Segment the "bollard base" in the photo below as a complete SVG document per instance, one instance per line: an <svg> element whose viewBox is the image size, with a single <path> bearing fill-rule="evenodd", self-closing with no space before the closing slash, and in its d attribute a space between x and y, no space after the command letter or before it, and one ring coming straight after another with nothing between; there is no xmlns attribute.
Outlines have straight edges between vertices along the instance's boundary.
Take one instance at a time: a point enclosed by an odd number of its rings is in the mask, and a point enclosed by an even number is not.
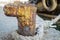
<svg viewBox="0 0 60 40"><path fill-rule="evenodd" d="M12 36L12 39L17 40L42 40L42 37L37 34L33 36L24 36L17 33L17 31L14 31L16 32L12 32L10 35Z"/></svg>

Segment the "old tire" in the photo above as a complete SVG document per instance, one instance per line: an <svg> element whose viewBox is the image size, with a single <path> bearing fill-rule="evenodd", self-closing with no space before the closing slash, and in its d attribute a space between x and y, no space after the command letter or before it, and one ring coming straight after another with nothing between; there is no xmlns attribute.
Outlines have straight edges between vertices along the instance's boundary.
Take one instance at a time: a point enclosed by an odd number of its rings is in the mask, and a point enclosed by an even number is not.
<svg viewBox="0 0 60 40"><path fill-rule="evenodd" d="M52 11L56 9L57 5L57 1L56 0L52 0L52 6L50 7L49 8L46 4L46 0L42 0L42 3L44 7L47 11Z"/></svg>

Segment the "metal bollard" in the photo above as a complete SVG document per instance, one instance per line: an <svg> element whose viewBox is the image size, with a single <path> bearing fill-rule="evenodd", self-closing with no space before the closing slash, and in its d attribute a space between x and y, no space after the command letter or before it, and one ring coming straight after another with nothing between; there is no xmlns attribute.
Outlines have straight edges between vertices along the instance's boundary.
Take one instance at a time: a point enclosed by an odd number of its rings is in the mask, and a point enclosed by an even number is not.
<svg viewBox="0 0 60 40"><path fill-rule="evenodd" d="M11 4L5 5L4 9L4 13L8 16L13 16L17 17L18 23L18 33L21 35L27 36L31 36L35 35L35 26L36 22L35 24L36 20L35 21L36 17L36 10L37 8L33 5L35 4L24 3L20 3L16 4L18 3L13 4L15 3Z"/></svg>

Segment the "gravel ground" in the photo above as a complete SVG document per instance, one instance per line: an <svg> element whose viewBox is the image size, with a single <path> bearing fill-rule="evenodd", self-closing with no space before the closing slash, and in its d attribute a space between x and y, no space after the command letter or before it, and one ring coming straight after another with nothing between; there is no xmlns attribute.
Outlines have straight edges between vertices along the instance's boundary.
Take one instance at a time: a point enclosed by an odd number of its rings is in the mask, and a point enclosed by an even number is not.
<svg viewBox="0 0 60 40"><path fill-rule="evenodd" d="M60 31L57 30L52 28L47 29L44 33L44 35L43 39L46 40L60 40Z"/></svg>
<svg viewBox="0 0 60 40"><path fill-rule="evenodd" d="M23 36L16 33L18 32L14 31L9 33L0 32L0 40L41 40L40 36L39 35L31 36ZM58 31L52 28L50 28L44 31L44 35L42 39L43 40L60 40L60 31Z"/></svg>

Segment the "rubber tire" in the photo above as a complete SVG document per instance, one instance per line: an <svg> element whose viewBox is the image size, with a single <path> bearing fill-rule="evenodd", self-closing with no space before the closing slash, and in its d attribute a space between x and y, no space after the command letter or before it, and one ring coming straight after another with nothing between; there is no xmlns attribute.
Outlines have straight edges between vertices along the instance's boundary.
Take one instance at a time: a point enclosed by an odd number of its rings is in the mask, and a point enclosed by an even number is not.
<svg viewBox="0 0 60 40"><path fill-rule="evenodd" d="M52 0L52 2L53 2L51 7L48 7L46 4L46 0L42 0L42 3L44 7L47 11L52 11L56 9L57 5L57 0Z"/></svg>

